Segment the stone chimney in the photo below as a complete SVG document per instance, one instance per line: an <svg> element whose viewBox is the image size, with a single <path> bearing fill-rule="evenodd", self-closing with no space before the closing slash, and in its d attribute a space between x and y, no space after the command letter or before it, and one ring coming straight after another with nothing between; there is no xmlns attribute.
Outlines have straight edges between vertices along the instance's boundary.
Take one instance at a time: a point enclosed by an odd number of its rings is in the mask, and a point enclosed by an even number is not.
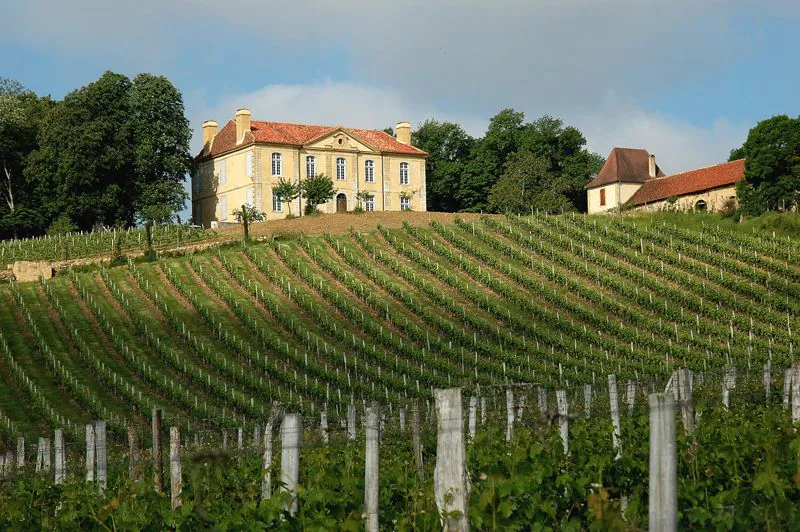
<svg viewBox="0 0 800 532"><path fill-rule="evenodd" d="M214 137L216 136L218 125L216 121L212 120L208 120L203 123L202 127L203 133L203 150L204 154L210 153Z"/></svg>
<svg viewBox="0 0 800 532"><path fill-rule="evenodd" d="M411 126L409 122L404 121L402 122L398 122L396 126L395 131L396 140L401 143L407 145L411 145Z"/></svg>
<svg viewBox="0 0 800 532"><path fill-rule="evenodd" d="M251 113L249 109L243 108L237 110L235 115L236 133L236 145L241 144L244 140L245 133L250 131Z"/></svg>
<svg viewBox="0 0 800 532"><path fill-rule="evenodd" d="M648 161L649 159L649 177L651 178L655 178L657 173L656 160L655 155L653 154L649 154Z"/></svg>

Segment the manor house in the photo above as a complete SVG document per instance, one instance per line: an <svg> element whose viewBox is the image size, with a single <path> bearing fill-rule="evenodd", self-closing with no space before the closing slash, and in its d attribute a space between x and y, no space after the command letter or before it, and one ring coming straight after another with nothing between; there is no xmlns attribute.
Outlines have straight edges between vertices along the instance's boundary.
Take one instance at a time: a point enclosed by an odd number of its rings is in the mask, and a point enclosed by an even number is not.
<svg viewBox="0 0 800 532"><path fill-rule="evenodd" d="M282 178L297 184L309 177L325 174L333 180L335 195L330 201L317 207L324 213L350 212L359 205L366 211L426 210L426 185L425 162L427 153L411 145L411 125L407 122L398 122L395 136L376 130L257 121L251 119L251 112L241 108L219 131L217 122L210 120L203 123L203 148L196 158L197 168L192 178L192 202L194 223L208 228L212 223L236 223L231 212L245 204L253 206L266 215L267 220L285 218L288 214L301 215L306 203L302 197L289 203L272 191Z"/></svg>
<svg viewBox="0 0 800 532"><path fill-rule="evenodd" d="M589 214L618 211L623 208L648 211L670 210L685 211L716 211L736 202L735 184L744 178L745 161L742 159L667 176L656 163L655 156L644 149L620 148L614 147L599 173L586 185L588 209Z"/></svg>

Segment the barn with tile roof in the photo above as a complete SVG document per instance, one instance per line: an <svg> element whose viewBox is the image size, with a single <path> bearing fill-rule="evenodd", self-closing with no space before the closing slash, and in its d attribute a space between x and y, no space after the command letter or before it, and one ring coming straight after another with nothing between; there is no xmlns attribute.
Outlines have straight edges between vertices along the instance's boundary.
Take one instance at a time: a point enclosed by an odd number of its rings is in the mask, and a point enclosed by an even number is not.
<svg viewBox="0 0 800 532"><path fill-rule="evenodd" d="M324 174L333 180L335 192L333 199L317 208L326 213L353 211L358 205L366 211L426 210L426 185L425 162L427 153L411 145L411 125L407 122L398 122L395 137L383 131L335 126L310 125L252 120L250 110L242 109L220 129L214 120L203 123L203 148L196 158L196 171L192 178L192 201L194 222L205 227L235 223L231 212L245 203L265 213L268 220L302 214L306 204L302 197L288 203L272 191L283 179L298 184L309 177Z"/></svg>

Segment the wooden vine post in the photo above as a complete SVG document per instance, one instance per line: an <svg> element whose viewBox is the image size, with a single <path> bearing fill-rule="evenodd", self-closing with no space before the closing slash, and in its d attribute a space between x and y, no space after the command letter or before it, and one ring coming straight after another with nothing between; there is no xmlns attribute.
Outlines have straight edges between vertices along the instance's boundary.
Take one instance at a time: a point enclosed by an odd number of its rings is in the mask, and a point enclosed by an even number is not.
<svg viewBox="0 0 800 532"><path fill-rule="evenodd" d="M476 434L477 414L478 398L474 396L470 397L468 420L469 438L473 442Z"/></svg>
<svg viewBox="0 0 800 532"><path fill-rule="evenodd" d="M87 424L85 427L86 449L85 459L86 471L86 482L94 482L95 476L95 458L96 454L95 445L95 439L94 424Z"/></svg>
<svg viewBox="0 0 800 532"><path fill-rule="evenodd" d="M129 477L135 482L139 482L139 454L136 431L134 427L130 425L127 432L129 448Z"/></svg>
<svg viewBox="0 0 800 532"><path fill-rule="evenodd" d="M617 452L617 458L621 457L621 441L620 443L621 428L617 390L617 383L615 375L608 375L608 384L610 408L613 427L612 437L613 447Z"/></svg>
<svg viewBox="0 0 800 532"><path fill-rule="evenodd" d="M457 388L434 391L437 419L437 450L434 474L434 494L439 514L443 516L443 530L448 531L469 531L468 513L468 497L470 488L467 474L462 411L461 390Z"/></svg>
<svg viewBox="0 0 800 532"><path fill-rule="evenodd" d="M299 483L299 453L301 444L302 422L298 414L292 413L284 415L281 430L281 481L284 486L282 489L291 494L291 500L287 503L286 509L293 515L297 510L297 499L296 488Z"/></svg>
<svg viewBox="0 0 800 532"><path fill-rule="evenodd" d="M568 410L568 403L565 390L558 390L556 393L557 404L559 419L559 428L563 446L564 453L565 455L569 453L568 438L569 427Z"/></svg>
<svg viewBox="0 0 800 532"><path fill-rule="evenodd" d="M271 469L273 457L272 435L273 427L273 422L271 418L267 423L264 430L263 442L262 469L263 474L262 481L261 499L264 500L270 499L272 490L271 483Z"/></svg>
<svg viewBox="0 0 800 532"><path fill-rule="evenodd" d="M96 461L97 471L97 482L101 492L104 492L107 487L107 438L106 421L97 421L95 424Z"/></svg>
<svg viewBox="0 0 800 532"><path fill-rule="evenodd" d="M419 398L414 398L412 405L412 437L413 451L418 474L420 481L424 481L424 467L423 462L420 429L420 410Z"/></svg>
<svg viewBox="0 0 800 532"><path fill-rule="evenodd" d="M164 490L163 477L163 461L161 440L162 428L162 410L154 407L152 418L152 455L154 482L155 491L162 494Z"/></svg>
<svg viewBox="0 0 800 532"><path fill-rule="evenodd" d="M765 390L766 402L770 404L771 388L771 382L772 378L771 373L771 360L767 360L764 365L763 372L763 382Z"/></svg>
<svg viewBox="0 0 800 532"><path fill-rule="evenodd" d="M23 437L19 437L17 441L17 468L21 470L25 464L25 441Z"/></svg>
<svg viewBox="0 0 800 532"><path fill-rule="evenodd" d="M365 454L365 531L370 532L379 532L379 517L378 513L379 495L379 419L377 406L367 407L366 413L365 436L366 445Z"/></svg>
<svg viewBox="0 0 800 532"><path fill-rule="evenodd" d="M512 390L508 389L506 391L507 422L506 441L509 442L513 437L515 415L514 412L514 398Z"/></svg>
<svg viewBox="0 0 800 532"><path fill-rule="evenodd" d="M354 404L350 403L347 407L347 425L348 441L356 441L356 410Z"/></svg>
<svg viewBox="0 0 800 532"><path fill-rule="evenodd" d="M65 478L65 453L62 429L57 428L54 433L55 459L55 476L54 481L56 485L64 484ZM10 463L8 465L10 468Z"/></svg>
<svg viewBox="0 0 800 532"><path fill-rule="evenodd" d="M649 394L650 422L649 443L650 447L649 464L649 530L653 532L672 532L677 530L677 462L675 420L675 407L673 394Z"/></svg>
<svg viewBox="0 0 800 532"><path fill-rule="evenodd" d="M170 455L169 459L170 469L170 481L171 507L174 510L181 506L182 481L181 462L181 452L180 431L179 427L170 427Z"/></svg>

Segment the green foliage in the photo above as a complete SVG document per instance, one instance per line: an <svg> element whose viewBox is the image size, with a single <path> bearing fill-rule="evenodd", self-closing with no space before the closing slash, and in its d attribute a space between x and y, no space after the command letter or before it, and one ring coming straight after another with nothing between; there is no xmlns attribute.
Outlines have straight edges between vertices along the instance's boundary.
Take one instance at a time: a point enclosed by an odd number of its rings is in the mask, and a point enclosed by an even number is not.
<svg viewBox="0 0 800 532"><path fill-rule="evenodd" d="M522 150L511 155L505 171L498 182L491 189L489 199L490 208L495 211L517 214L531 213L533 210L554 213L572 210L574 207L565 193L569 190L569 186L562 177L551 172L549 163L542 157L538 157L528 150Z"/></svg>
<svg viewBox="0 0 800 532"><path fill-rule="evenodd" d="M67 214L62 214L51 223L46 233L51 236L65 235L77 231L77 226L75 225Z"/></svg>
<svg viewBox="0 0 800 532"><path fill-rule="evenodd" d="M306 201L305 215L316 213L318 205L326 202L333 198L335 192L332 179L323 174L319 174L314 177L307 178L303 180L300 187L302 196Z"/></svg>
<svg viewBox="0 0 800 532"><path fill-rule="evenodd" d="M249 242L250 239L249 232L250 223L266 220L266 215L260 211L255 206L243 205L241 207L233 211L232 213L237 221L242 224L243 230L243 238L244 242Z"/></svg>
<svg viewBox="0 0 800 532"><path fill-rule="evenodd" d="M742 147L731 151L731 160L745 158L745 179L737 184L737 195L742 212L747 215L758 215L770 211L791 209L800 205L800 118L791 118L785 115L778 115L760 122L751 129L745 142Z"/></svg>
<svg viewBox="0 0 800 532"><path fill-rule="evenodd" d="M454 212L460 210L462 206L454 193L459 187L475 140L471 137L457 124L428 119L412 133L412 144L425 151L429 154L426 162L426 175L427 205L429 210L434 211Z"/></svg>
<svg viewBox="0 0 800 532"><path fill-rule="evenodd" d="M297 183L293 183L283 177L281 177L277 186L273 187L272 192L280 198L280 201L284 202L288 205L289 212L287 217L292 216L292 211L291 211L294 200L298 198L301 193L301 186Z"/></svg>

